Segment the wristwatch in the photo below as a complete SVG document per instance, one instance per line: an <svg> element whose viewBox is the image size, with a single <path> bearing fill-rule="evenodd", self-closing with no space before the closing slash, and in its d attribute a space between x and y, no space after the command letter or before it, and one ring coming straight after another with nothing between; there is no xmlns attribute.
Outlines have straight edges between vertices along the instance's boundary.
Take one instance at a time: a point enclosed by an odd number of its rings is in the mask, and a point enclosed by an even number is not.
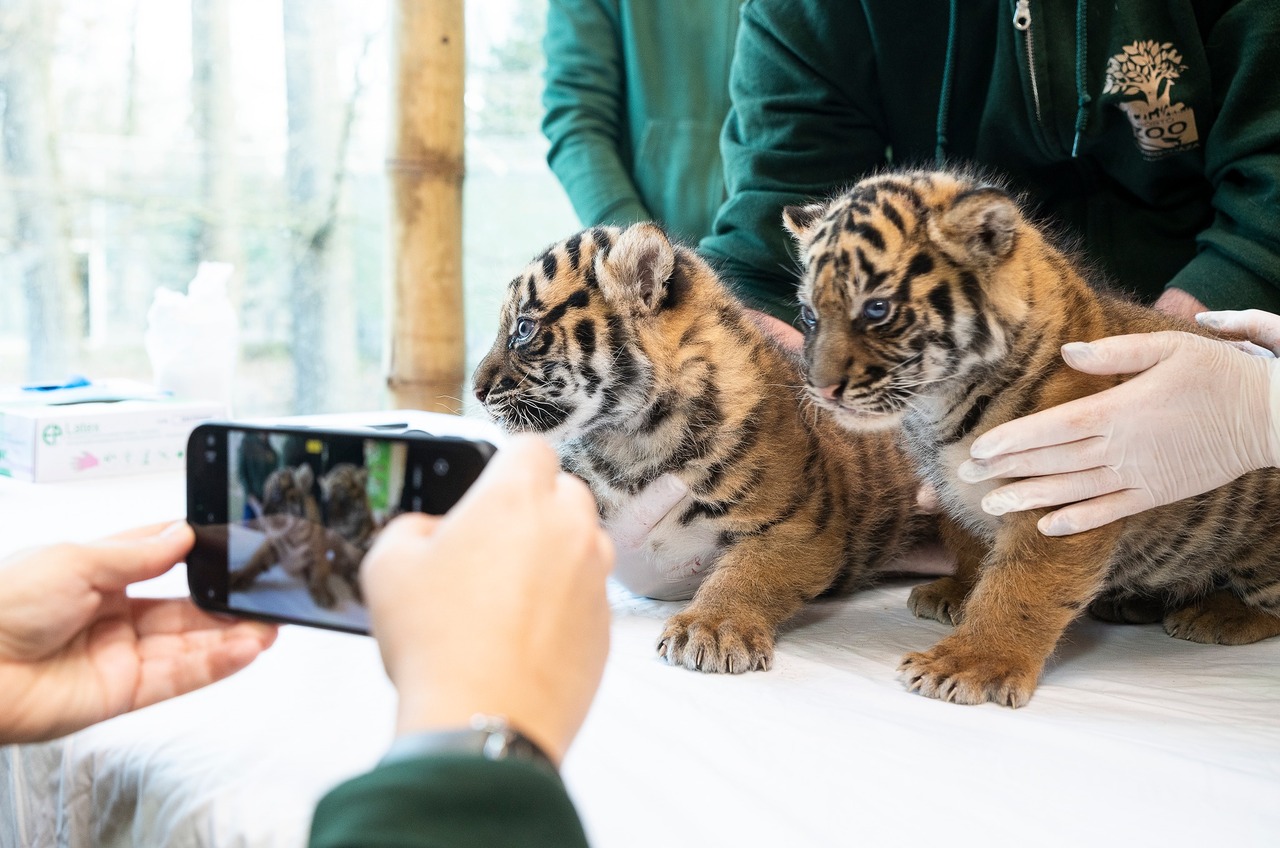
<svg viewBox="0 0 1280 848"><path fill-rule="evenodd" d="M557 768L538 745L510 724L504 716L479 713L472 717L469 728L440 731L429 731L402 736L395 739L379 764L383 765L424 756L440 754L477 754L489 761L516 760L530 762L555 772Z"/></svg>

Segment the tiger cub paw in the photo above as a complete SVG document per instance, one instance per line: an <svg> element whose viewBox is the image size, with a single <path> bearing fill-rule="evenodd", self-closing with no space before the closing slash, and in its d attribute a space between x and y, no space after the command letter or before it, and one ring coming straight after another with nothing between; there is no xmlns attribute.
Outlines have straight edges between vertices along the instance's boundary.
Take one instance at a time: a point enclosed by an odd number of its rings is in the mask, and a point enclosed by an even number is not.
<svg viewBox="0 0 1280 848"><path fill-rule="evenodd" d="M968 594L963 584L951 577L943 577L937 580L914 587L908 597L908 607L916 617L935 620L945 624L957 625L961 621L964 602Z"/></svg>
<svg viewBox="0 0 1280 848"><path fill-rule="evenodd" d="M926 652L914 652L906 655L897 669L908 690L930 697L958 704L980 704L988 701L1015 708L1028 704L1040 674L1038 664L1027 662L1025 658L1000 656L970 646L964 641L948 637Z"/></svg>
<svg viewBox="0 0 1280 848"><path fill-rule="evenodd" d="M1164 630L1170 636L1204 644L1241 645L1280 635L1280 619L1262 610L1249 606L1230 591L1217 591L1181 609L1171 611L1163 619Z"/></svg>
<svg viewBox="0 0 1280 848"><path fill-rule="evenodd" d="M657 644L657 653L670 665L711 673L740 673L753 670L768 670L772 662L774 639L772 629L759 622L744 617L687 610L670 618Z"/></svg>

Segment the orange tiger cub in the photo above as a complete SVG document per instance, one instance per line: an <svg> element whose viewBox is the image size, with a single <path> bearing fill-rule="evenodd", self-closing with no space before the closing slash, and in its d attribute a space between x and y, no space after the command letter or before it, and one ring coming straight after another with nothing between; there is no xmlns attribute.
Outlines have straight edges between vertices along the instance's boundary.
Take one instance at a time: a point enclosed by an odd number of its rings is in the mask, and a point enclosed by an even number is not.
<svg viewBox="0 0 1280 848"><path fill-rule="evenodd" d="M800 291L810 392L848 428L858 433L900 429L921 474L937 489L945 513L942 535L959 560L956 574L916 588L908 601L915 615L957 625L930 650L906 655L899 669L909 689L947 701L1021 706L1030 699L1046 661L1069 623L1085 610L1106 620L1162 622L1169 635L1198 642L1240 645L1280 633L1280 470L1253 471L1220 489L1073 536L1053 538L1040 535L1035 524L1047 509L994 517L981 510L981 497L1005 480L966 485L955 474L976 436L1004 422L1116 385L1123 378L1082 374L1064 365L1059 354L1061 344L1135 332L1178 329L1208 335L1197 327L1092 288L1071 261L1038 230L1005 191L963 173L911 171L874 176L829 203L787 208L783 221L797 240L805 268Z"/></svg>
<svg viewBox="0 0 1280 848"><path fill-rule="evenodd" d="M647 536L648 553L654 561L676 567L710 546L719 553L686 609L668 620L657 649L669 664L710 672L739 672L770 667L777 626L822 592L865 583L875 566L904 551L915 539L922 520L915 515L916 483L906 456L886 433L853 439L807 403L798 362L756 326L706 263L649 223L624 229L598 228L582 232L547 249L511 282L501 311L499 335L474 375L475 392L489 414L509 431L538 431L557 441L563 467L588 482L607 530L645 485L670 472L681 479L691 491Z"/></svg>

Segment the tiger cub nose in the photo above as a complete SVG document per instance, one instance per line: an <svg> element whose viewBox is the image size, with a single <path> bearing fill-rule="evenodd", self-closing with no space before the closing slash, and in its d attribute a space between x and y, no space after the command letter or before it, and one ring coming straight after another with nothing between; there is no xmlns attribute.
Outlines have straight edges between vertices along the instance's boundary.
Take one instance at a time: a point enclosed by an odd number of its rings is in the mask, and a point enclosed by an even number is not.
<svg viewBox="0 0 1280 848"><path fill-rule="evenodd" d="M835 401L841 387L840 383L836 383L823 387L817 387L816 390L821 397L829 401Z"/></svg>
<svg viewBox="0 0 1280 848"><path fill-rule="evenodd" d="M490 387L487 385L477 385L474 390L474 393L479 402L483 403L490 391Z"/></svg>

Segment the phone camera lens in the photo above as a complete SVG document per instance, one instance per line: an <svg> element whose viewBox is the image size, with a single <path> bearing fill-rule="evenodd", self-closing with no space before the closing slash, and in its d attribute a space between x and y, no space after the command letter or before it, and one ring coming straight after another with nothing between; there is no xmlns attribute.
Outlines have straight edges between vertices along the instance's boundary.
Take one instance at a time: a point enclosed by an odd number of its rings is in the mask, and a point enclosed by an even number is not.
<svg viewBox="0 0 1280 848"><path fill-rule="evenodd" d="M434 462L432 467L435 474L440 477L443 477L447 475L450 469L449 462L443 458L437 458Z"/></svg>

